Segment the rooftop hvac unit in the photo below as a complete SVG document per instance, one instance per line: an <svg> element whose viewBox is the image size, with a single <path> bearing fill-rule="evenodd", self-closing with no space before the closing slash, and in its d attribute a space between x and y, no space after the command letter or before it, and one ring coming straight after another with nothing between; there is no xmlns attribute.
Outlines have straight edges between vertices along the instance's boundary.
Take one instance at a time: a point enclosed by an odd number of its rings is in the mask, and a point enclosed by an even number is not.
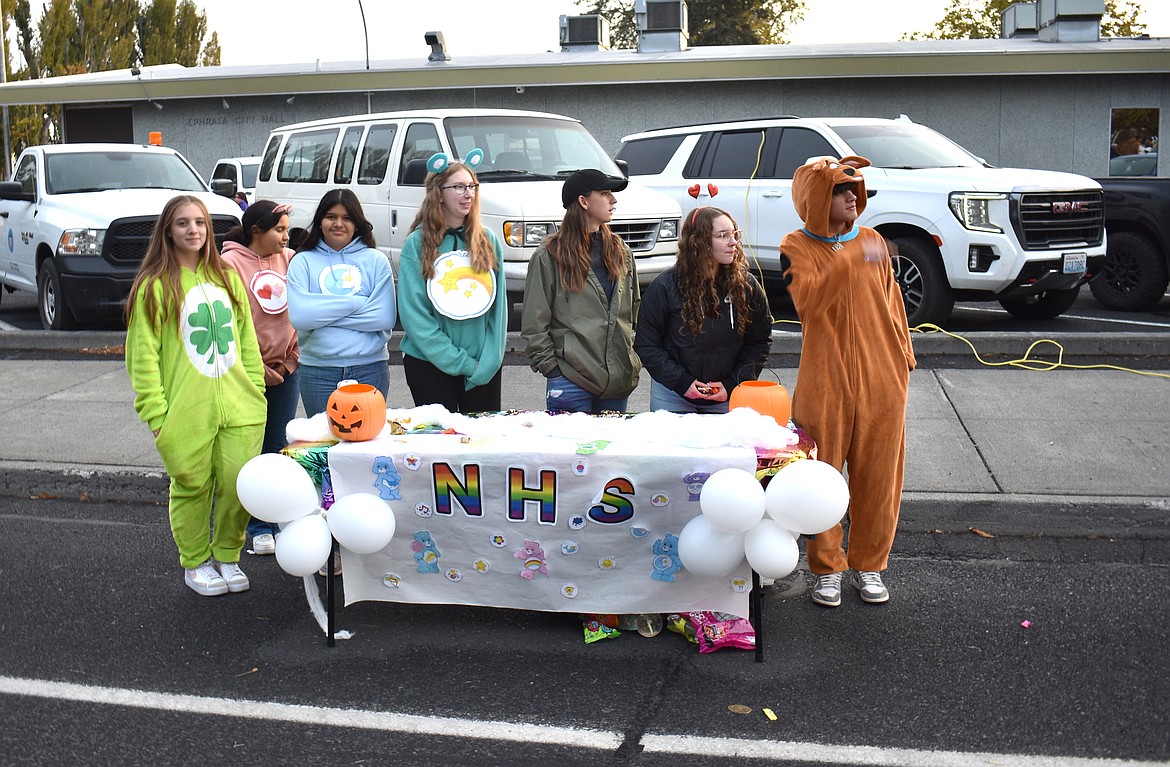
<svg viewBox="0 0 1170 767"><path fill-rule="evenodd" d="M1104 0L1038 0L1038 37L1043 42L1094 42L1100 39L1100 22L1105 10Z"/></svg>
<svg viewBox="0 0 1170 767"><path fill-rule="evenodd" d="M608 50L609 44L609 30L608 21L600 15L586 15L574 16L560 15L560 41L562 51L587 51Z"/></svg>
<svg viewBox="0 0 1170 767"><path fill-rule="evenodd" d="M1021 2L1010 5L1001 12L1001 37L1005 39L1020 38L1035 38L1037 34L1037 20L1038 10L1035 2Z"/></svg>
<svg viewBox="0 0 1170 767"><path fill-rule="evenodd" d="M634 6L636 27L638 32L638 50L642 52L657 52L678 51L686 48L688 36L688 25L687 6L685 0L635 0Z"/></svg>

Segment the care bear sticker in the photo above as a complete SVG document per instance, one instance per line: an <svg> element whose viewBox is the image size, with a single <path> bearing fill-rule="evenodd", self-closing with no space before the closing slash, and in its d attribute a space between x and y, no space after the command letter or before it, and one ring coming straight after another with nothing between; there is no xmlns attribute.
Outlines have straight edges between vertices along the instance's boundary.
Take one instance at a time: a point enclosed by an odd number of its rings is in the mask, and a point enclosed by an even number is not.
<svg viewBox="0 0 1170 767"><path fill-rule="evenodd" d="M436 310L447 317L459 320L475 318L485 314L494 303L496 290L495 275L493 271L477 272L472 265L470 255L465 251L451 251L436 260L434 277L427 282L427 295Z"/></svg>
<svg viewBox="0 0 1170 767"><path fill-rule="evenodd" d="M287 308L287 281L285 276L271 270L265 269L256 272L252 278L249 287L259 306L265 313L275 315L284 312Z"/></svg>
<svg viewBox="0 0 1170 767"><path fill-rule="evenodd" d="M201 283L190 289L184 299L180 315L181 331L184 347L193 366L202 374L211 378L221 378L235 364L238 348L234 333L234 317L230 297L222 287Z"/></svg>
<svg viewBox="0 0 1170 767"><path fill-rule="evenodd" d="M322 292L329 295L348 296L357 295L362 286L362 273L356 266L348 264L331 264L324 268L319 275L319 285Z"/></svg>

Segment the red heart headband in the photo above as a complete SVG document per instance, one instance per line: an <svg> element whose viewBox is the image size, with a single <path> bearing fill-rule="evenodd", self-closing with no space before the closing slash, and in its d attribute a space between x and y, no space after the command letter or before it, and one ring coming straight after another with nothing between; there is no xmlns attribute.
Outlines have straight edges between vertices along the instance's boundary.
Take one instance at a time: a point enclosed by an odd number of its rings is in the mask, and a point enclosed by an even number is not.
<svg viewBox="0 0 1170 767"><path fill-rule="evenodd" d="M697 183L687 189L687 191L693 198L697 199L701 191L701 186ZM719 190L715 184L707 183L707 189L709 194L712 198L717 195Z"/></svg>

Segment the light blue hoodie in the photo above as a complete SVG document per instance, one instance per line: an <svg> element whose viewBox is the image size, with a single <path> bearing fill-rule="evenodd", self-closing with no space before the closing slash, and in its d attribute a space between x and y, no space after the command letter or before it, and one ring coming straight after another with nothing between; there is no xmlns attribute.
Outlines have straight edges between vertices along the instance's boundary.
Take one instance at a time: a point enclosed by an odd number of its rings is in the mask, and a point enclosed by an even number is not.
<svg viewBox="0 0 1170 767"><path fill-rule="evenodd" d="M336 251L321 241L313 250L298 253L290 262L288 273L288 312L291 323L298 332L301 364L319 367L339 367L363 365L388 360L387 343L397 316L393 275L387 257L380 251L369 247L357 237L340 251Z"/></svg>

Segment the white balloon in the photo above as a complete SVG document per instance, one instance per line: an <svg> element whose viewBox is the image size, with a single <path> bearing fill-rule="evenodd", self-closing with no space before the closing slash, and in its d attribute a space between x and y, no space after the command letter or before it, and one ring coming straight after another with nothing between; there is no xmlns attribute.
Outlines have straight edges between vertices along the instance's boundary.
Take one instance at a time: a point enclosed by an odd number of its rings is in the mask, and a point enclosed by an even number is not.
<svg viewBox="0 0 1170 767"><path fill-rule="evenodd" d="M784 528L806 535L814 535L830 529L842 519L849 505L849 490L845 479L834 467L822 461L806 459L796 461L782 468L771 480L765 492L767 514Z"/></svg>
<svg viewBox="0 0 1170 767"><path fill-rule="evenodd" d="M314 482L306 470L291 457L278 453L265 453L252 458L241 468L236 481L237 494L241 503L253 517L268 522L282 524L308 515L318 507L320 498Z"/></svg>
<svg viewBox="0 0 1170 767"><path fill-rule="evenodd" d="M380 496L369 493L353 493L337 499L327 512L326 518L330 532L344 548L359 554L371 554L384 548L393 537L396 527L396 521L392 508Z"/></svg>
<svg viewBox="0 0 1170 767"><path fill-rule="evenodd" d="M783 578L794 571L799 560L799 547L795 536L771 519L763 519L752 529L746 533L744 545L746 558L753 570L763 577L777 579Z"/></svg>
<svg viewBox="0 0 1170 767"><path fill-rule="evenodd" d="M755 526L765 514L765 491L753 473L737 468L726 468L713 473L705 482L700 493L700 507L704 516L719 528L733 532L744 532Z"/></svg>
<svg viewBox="0 0 1170 767"><path fill-rule="evenodd" d="M283 526L276 540L276 558L278 563L285 572L291 575L301 577L315 573L327 563L333 542L326 520L319 514L313 514L294 520Z"/></svg>
<svg viewBox="0 0 1170 767"><path fill-rule="evenodd" d="M744 533L724 530L715 526L704 515L698 515L688 522L679 534L678 555L683 566L690 572L700 576L716 578L724 577L732 573L742 561L744 556Z"/></svg>

